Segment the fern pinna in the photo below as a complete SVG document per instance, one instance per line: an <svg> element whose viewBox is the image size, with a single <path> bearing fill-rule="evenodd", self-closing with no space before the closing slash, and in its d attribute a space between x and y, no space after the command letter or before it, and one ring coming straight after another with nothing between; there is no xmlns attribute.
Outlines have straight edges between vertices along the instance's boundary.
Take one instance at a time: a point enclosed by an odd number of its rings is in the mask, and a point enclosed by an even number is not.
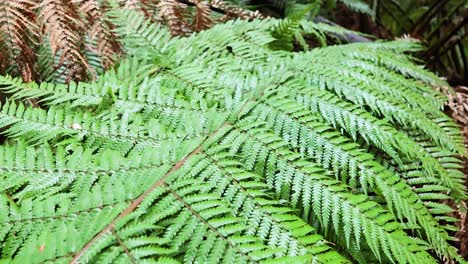
<svg viewBox="0 0 468 264"><path fill-rule="evenodd" d="M0 223L1 259L6 263L251 263L260 262L283 263L430 263L463 261L451 244L454 218L449 216L452 210L444 201L452 199L458 202L466 197L458 157L463 154L464 148L457 126L441 112L445 97L430 86L446 84L434 75L413 64L404 52L419 49L419 45L404 40L335 46L294 53L274 49L275 35L289 22L274 20L232 21L186 38L172 38L163 27L149 22L132 11L120 11L112 14L116 34L122 37L126 52L133 55L91 83L37 84L6 76L0 77L0 88L10 96L1 108L0 125L6 138L0 149L1 170ZM308 23L301 26L319 32L327 29L319 24ZM28 99L35 99L42 108L27 106Z"/></svg>

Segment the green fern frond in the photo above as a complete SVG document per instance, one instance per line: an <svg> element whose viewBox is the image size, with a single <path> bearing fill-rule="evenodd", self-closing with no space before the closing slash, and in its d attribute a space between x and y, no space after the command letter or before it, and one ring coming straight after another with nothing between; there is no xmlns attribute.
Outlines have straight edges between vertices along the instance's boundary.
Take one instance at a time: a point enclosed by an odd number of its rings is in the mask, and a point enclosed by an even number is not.
<svg viewBox="0 0 468 264"><path fill-rule="evenodd" d="M355 188L359 186L366 195L371 190L382 195L385 199L389 209L395 212L396 217L402 222L406 222L411 225L417 225L416 222L421 225L429 237L437 237L441 235L447 239L448 235L431 216L429 211L413 191L398 175L386 170L385 168L375 161L372 155L361 150L358 145L353 143L348 139L342 136L332 128L319 122L318 118L311 116L309 111L292 100L274 94L270 94L264 104L259 104L250 114L260 121L265 121L270 128L293 148L299 150L303 157L312 158L326 169L332 170L338 179L348 183ZM442 244L438 246L441 253L451 246ZM442 190L449 191L447 187L437 186ZM435 189L429 189L428 192L438 191ZM445 240L435 239L435 243ZM422 188L417 191L422 192Z"/></svg>
<svg viewBox="0 0 468 264"><path fill-rule="evenodd" d="M391 211L395 211L395 218L407 224L421 227L428 237L438 237L429 241L441 255L447 254L456 256L456 251L448 244L440 241L446 241L449 237L444 228L439 225L421 201L424 197L418 198L417 194L396 175L387 171L377 163L372 161L372 156L362 152L351 144L344 145L342 150L339 146L346 143L346 139L341 138L322 125L319 130L321 134L315 134L310 130L305 130L312 135L313 140L307 142L310 147L307 151L308 157L314 157L326 169L332 169L336 173L341 172L341 180L347 183L347 173L352 180L359 182L367 195L366 188L372 189L386 200L387 208ZM279 100L276 105L281 105L287 114L283 113L279 116L274 108L265 108L260 106L258 110L252 112L253 119L249 117L248 124L257 124L259 119L266 118L274 123L269 125L270 129L283 134L283 141L289 142L294 148L294 140L304 139L302 131L311 127L304 125L294 126L294 121L285 122L285 115L291 115L300 120L308 119L300 116L300 112L305 113L284 100ZM256 159L269 159L265 155L271 151L263 149L253 150L259 145L253 142L243 143L255 147L246 147L245 155L257 155ZM253 163L249 160L245 161L246 167ZM334 137L334 139L320 137ZM337 143L338 146L329 146ZM269 116L263 117L267 112ZM288 133L290 128L293 133ZM270 135L269 140L274 140ZM252 131L252 125L248 127Z"/></svg>
<svg viewBox="0 0 468 264"><path fill-rule="evenodd" d="M58 262L89 263L219 263L351 263L437 263L441 260L461 260L452 246L450 208L440 200L466 197L456 154L463 151L456 125L439 111L445 99L430 86L446 84L412 62L403 52L419 49L418 44L403 42L371 43L329 47L293 54L284 50L274 51L270 49L276 35L271 33L286 23L272 19L229 22L186 38L171 38L167 30L146 20L132 10L114 10L110 17L118 27L114 31L125 40L124 50L133 56L121 62L91 83L28 83L6 76L0 77L0 87L9 97L0 110L0 126L6 139L0 150L0 259L14 263ZM21 100L37 100L35 107L25 105Z"/></svg>
<svg viewBox="0 0 468 264"><path fill-rule="evenodd" d="M350 247L351 237L358 246L363 238L368 246L377 257L381 258L380 252L389 259L395 259L401 262L407 261L416 263L418 256L430 262L431 256L423 254L423 249L419 248L409 237L405 239L402 232L398 232L398 225L395 221L391 224L386 222L393 218L376 204L367 200L365 196L354 196L347 191L346 185L342 185L337 181L327 176L322 169L300 158L298 154L290 151L285 147L285 143L263 128L257 126L252 120L247 119L239 124L238 130L229 135L221 143L229 146L240 138L246 146L241 148L238 153L245 159L244 163L247 169L251 169L265 175L267 184L276 191L278 198L289 199L292 205L301 208L303 218L313 222L314 218L319 221L324 229L333 229L339 237L345 235L347 247ZM386 228L379 223L385 223L393 228ZM400 251L402 255L391 255L396 251ZM267 167L272 171L261 172ZM371 214L370 209L377 210ZM231 148L230 152L237 151ZM388 250L387 246L391 247L391 251ZM253 155L254 161L250 161ZM378 233L377 237L371 237ZM382 218L376 219L377 215Z"/></svg>
<svg viewBox="0 0 468 264"><path fill-rule="evenodd" d="M208 168L199 167L206 157L194 156L184 165L189 173L194 166L200 169L200 175L211 178L208 184L202 177L184 176L175 173L169 178L169 172L163 175L164 167L153 165L145 169L120 168L110 175L103 166L99 177L89 180L94 182L90 192L81 189L82 197L71 199L64 194L55 194L42 201L34 200L35 208L41 208L41 204L59 203L57 209L38 212L25 211L21 214L5 213L1 219L7 233L23 229L28 232L22 223L39 222L55 219L76 219L71 223L78 231L83 224L95 223L97 228L104 228L97 220L118 219L113 226L106 229L111 236L102 234L92 247L84 256L79 255L80 259L87 259L92 262L93 255L110 246L111 251L96 257L108 261L129 257L137 259L155 256L173 256L182 250L184 260L214 261L232 258L238 262L245 258L250 261L277 258L281 262L292 256L302 256L303 261L310 261L315 254L323 260L333 260L337 263L348 263L345 259L329 248L320 236L313 234L314 230L294 215L287 215L292 209L282 208L260 191L266 188L247 177L249 173L236 168L235 164L217 167L222 171L214 172L208 162ZM62 229L52 223L35 232L48 231L37 241L33 239L38 233L28 233L30 249L43 248L47 254L42 255L41 259L47 259L52 253L67 258L67 251L72 250L85 241L77 241L64 245L58 250L58 241L53 242ZM161 188L147 194L136 211L125 217L120 217L113 213L123 209L141 188L145 188L147 180L157 180L156 184ZM227 175L233 177L229 182L234 183L237 190L233 194L244 199L240 208L229 202L231 198L223 194L223 189L213 192L213 188L225 188L230 185L216 185L214 179L225 180ZM27 261L31 253L7 240L2 254L5 258L16 251L18 261ZM124 187L125 176L135 176L132 188ZM125 193L108 193L110 188L125 188ZM112 245L118 246L122 239L127 243L119 249ZM94 231L90 230L83 237L92 236ZM26 198L21 203L27 204L33 201ZM82 170L82 174L89 175L89 171ZM210 154L220 158L217 152ZM44 246L35 244L44 241ZM155 178L156 172L162 179ZM182 169L178 172L183 173L186 169ZM64 236L73 234L65 232ZM146 254L141 251L149 250Z"/></svg>
<svg viewBox="0 0 468 264"><path fill-rule="evenodd" d="M358 43L350 44L350 51L347 56L367 61L371 61L376 64L384 67L390 70L395 71L405 76L414 78L422 81L427 84L436 85L447 86L447 83L439 78L433 73L426 70L420 66L416 65L403 53L408 52L421 50L421 45L414 41L400 40L399 41L387 42L377 42L369 44Z"/></svg>
<svg viewBox="0 0 468 264"><path fill-rule="evenodd" d="M147 54L146 48L150 48L154 51L162 51L172 42L170 39L170 35L166 28L159 24L152 23L136 12L128 9L122 10L117 7L117 10L107 12L110 21L117 26L114 31L117 36L122 37L121 41L125 51L135 56L141 54L143 50L143 56ZM132 23L128 23L128 21L132 21ZM145 49L141 49L143 46Z"/></svg>

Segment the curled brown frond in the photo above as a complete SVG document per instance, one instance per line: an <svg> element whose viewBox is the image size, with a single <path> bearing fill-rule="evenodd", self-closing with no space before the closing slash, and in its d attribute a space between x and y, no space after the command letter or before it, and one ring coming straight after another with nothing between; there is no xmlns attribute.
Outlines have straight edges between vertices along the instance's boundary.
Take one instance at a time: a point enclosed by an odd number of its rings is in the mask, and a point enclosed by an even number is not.
<svg viewBox="0 0 468 264"><path fill-rule="evenodd" d="M4 75L9 63L9 60L7 54L4 52L0 52L0 74L3 75ZM3 50L4 50L5 44L6 46L5 41L1 33L0 35L0 49Z"/></svg>
<svg viewBox="0 0 468 264"><path fill-rule="evenodd" d="M447 105L449 109L448 114L454 119L455 119L462 129L462 131L465 141L465 145L468 145L468 87L462 86L458 86L453 91L447 87L439 87L439 89L447 95L448 99Z"/></svg>
<svg viewBox="0 0 468 264"><path fill-rule="evenodd" d="M185 16L185 11L188 5L186 5L174 0L162 0L158 5L160 10L158 15L167 22L167 23L172 35L185 35L191 32L191 28L190 24L186 21Z"/></svg>
<svg viewBox="0 0 468 264"><path fill-rule="evenodd" d="M78 13L75 7L70 1L52 0L44 0L34 8L39 9L38 16L38 20L43 31L47 33L49 40L53 56L59 55L59 62L54 66L59 70L61 75L65 75L66 81L75 80L82 80L87 78L88 72L93 73L94 71L90 66L82 53L82 49L84 45L84 24L79 18Z"/></svg>
<svg viewBox="0 0 468 264"><path fill-rule="evenodd" d="M211 12L210 7L207 1L193 0L189 1L194 4L196 8L196 12L193 19L193 29L198 32L199 31L211 28L213 24L213 22L210 16Z"/></svg>
<svg viewBox="0 0 468 264"><path fill-rule="evenodd" d="M97 54L100 58L102 66L107 69L113 65L113 60L115 56L121 53L121 47L115 35L111 30L112 26L109 21L104 20L104 12L99 3L95 0L74 0L73 3L77 5L78 11L84 17L84 21L90 26L86 28L86 33L91 41L85 44L87 48Z"/></svg>
<svg viewBox="0 0 468 264"><path fill-rule="evenodd" d="M121 1L124 7L124 8L131 9L139 9L140 7L140 2L142 1L138 0L125 0Z"/></svg>
<svg viewBox="0 0 468 264"><path fill-rule="evenodd" d="M38 34L38 28L34 23L35 19L35 15L33 11L34 2L29 0L12 0L8 1L2 1L0 4L0 31L2 32L3 36L2 58L0 58L0 62L5 68L9 64L16 68L18 74L21 75L24 81L29 82L34 79L34 65L36 58L34 51L31 47L31 43Z"/></svg>
<svg viewBox="0 0 468 264"><path fill-rule="evenodd" d="M222 19L225 20L234 19L238 18L243 19L247 19L262 18L263 16L257 11L253 11L255 12L245 10L237 6L230 5L228 4L223 0L212 0L211 2L211 6L219 9L224 11L225 15L226 16Z"/></svg>

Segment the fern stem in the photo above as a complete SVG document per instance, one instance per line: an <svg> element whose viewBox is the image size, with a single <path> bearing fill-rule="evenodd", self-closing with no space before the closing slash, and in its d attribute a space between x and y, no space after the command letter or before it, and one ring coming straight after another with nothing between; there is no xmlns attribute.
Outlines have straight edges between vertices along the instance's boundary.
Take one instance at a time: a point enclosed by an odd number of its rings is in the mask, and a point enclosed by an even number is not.
<svg viewBox="0 0 468 264"><path fill-rule="evenodd" d="M130 203L130 205L124 210L115 218L103 229L96 235L87 243L85 244L83 248L76 253L71 262L71 264L76 264L84 253L95 243L103 236L114 228L117 221L123 218L133 212L143 201L148 195L156 189L164 185L165 180L169 178L172 174L182 167L189 158L197 154L201 150L201 146L212 136L213 136L217 133L217 129L213 134L208 137L197 147L191 152L182 159L173 165L173 167L167 172L143 193Z"/></svg>
<svg viewBox="0 0 468 264"><path fill-rule="evenodd" d="M111 227L110 230L111 232L114 236L118 242L118 243L120 246L124 251L129 258L131 263L134 264L138 263L137 262L135 258L131 253L127 247L125 245L115 230L114 227Z"/></svg>

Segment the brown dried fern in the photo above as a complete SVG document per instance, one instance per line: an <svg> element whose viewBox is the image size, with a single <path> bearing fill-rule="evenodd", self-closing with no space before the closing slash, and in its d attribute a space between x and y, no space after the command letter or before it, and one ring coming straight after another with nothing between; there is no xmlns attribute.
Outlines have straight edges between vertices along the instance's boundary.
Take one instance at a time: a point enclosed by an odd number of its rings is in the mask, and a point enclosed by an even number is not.
<svg viewBox="0 0 468 264"><path fill-rule="evenodd" d="M89 65L82 52L84 45L84 24L79 18L76 7L69 1L53 0L44 0L34 8L39 9L38 19L41 27L48 35L49 41L52 51L53 56L58 54L60 58L56 67L60 74L65 75L67 82L71 80L82 80L87 79L88 72L93 74L94 70Z"/></svg>
<svg viewBox="0 0 468 264"><path fill-rule="evenodd" d="M113 26L107 19L106 14L111 8L108 0L0 0L0 74L21 75L24 81L37 81L42 78L44 73L54 75L53 79L67 82L71 80L86 80L95 73L89 61L97 59L86 56L95 56L99 58L102 68L107 69L113 65L113 60L120 55L122 51L119 40L112 32ZM133 9L143 13L150 21L166 23L173 35L186 35L193 32L208 29L216 23L231 19L250 19L261 15L227 4L221 0L206 1L200 0L114 0L123 8ZM51 56L39 50L40 45L44 45L46 42L50 43ZM43 71L52 64L53 70ZM38 53L42 54L38 60Z"/></svg>
<svg viewBox="0 0 468 264"><path fill-rule="evenodd" d="M86 28L86 33L90 39L90 43L87 43L86 47L95 53L100 57L101 63L104 69L107 69L113 65L114 58L121 53L121 47L115 35L111 30L112 28L112 24L104 19L104 13L99 3L95 0L74 0L73 3L77 5L78 11L84 18L85 22L91 26Z"/></svg>
<svg viewBox="0 0 468 264"><path fill-rule="evenodd" d="M211 12L210 7L207 1L193 0L189 1L191 2L195 5L196 9L195 15L193 21L193 30L198 32L207 29L211 28L213 24L213 22L210 16Z"/></svg>
<svg viewBox="0 0 468 264"><path fill-rule="evenodd" d="M261 18L262 16L258 11L254 12L245 10L239 7L226 4L226 2L219 0L214 0L210 2L198 0L163 0L156 6L159 10L158 16L162 21L167 22L172 35L187 35L187 34L195 31L197 32L212 27L215 22L223 22L232 19L246 19ZM213 21L212 16L213 12L223 15L220 19ZM195 6L194 12L189 12L188 13L189 6ZM192 20L191 24L186 20ZM189 16L192 13L193 15Z"/></svg>
<svg viewBox="0 0 468 264"><path fill-rule="evenodd" d="M119 5L123 8L128 9L135 10L140 12L144 14L145 18L146 18L152 21L156 21L159 20L155 16L156 12L157 14L158 7L157 7L160 1L158 0L118 0Z"/></svg>
<svg viewBox="0 0 468 264"><path fill-rule="evenodd" d="M2 50L3 56L2 63L5 68L9 66L15 67L24 80L28 82L33 80L35 75L34 66L36 59L35 53L31 47L31 44L38 35L38 28L34 23L35 19L35 15L32 9L35 4L33 1L27 0L11 0L0 3L0 29L3 34L4 51ZM9 62L4 62L9 59Z"/></svg>
<svg viewBox="0 0 468 264"><path fill-rule="evenodd" d="M225 14L224 18L221 20L227 20L239 18L242 19L248 19L261 18L263 17L260 13L259 11L253 11L255 12L245 10L237 6L230 5L228 4L223 0L212 0L211 2L211 6L218 9L222 10Z"/></svg>
<svg viewBox="0 0 468 264"><path fill-rule="evenodd" d="M9 60L6 52L4 51L2 52L0 52L0 74L5 74L10 60ZM1 33L0 35L0 50L4 50L4 48L6 45L5 41Z"/></svg>
<svg viewBox="0 0 468 264"><path fill-rule="evenodd" d="M186 35L192 31L191 26L185 19L185 12L187 7L188 6L175 0L163 0L158 4L159 12L158 16L159 16L167 22L170 31L172 35L182 36Z"/></svg>

